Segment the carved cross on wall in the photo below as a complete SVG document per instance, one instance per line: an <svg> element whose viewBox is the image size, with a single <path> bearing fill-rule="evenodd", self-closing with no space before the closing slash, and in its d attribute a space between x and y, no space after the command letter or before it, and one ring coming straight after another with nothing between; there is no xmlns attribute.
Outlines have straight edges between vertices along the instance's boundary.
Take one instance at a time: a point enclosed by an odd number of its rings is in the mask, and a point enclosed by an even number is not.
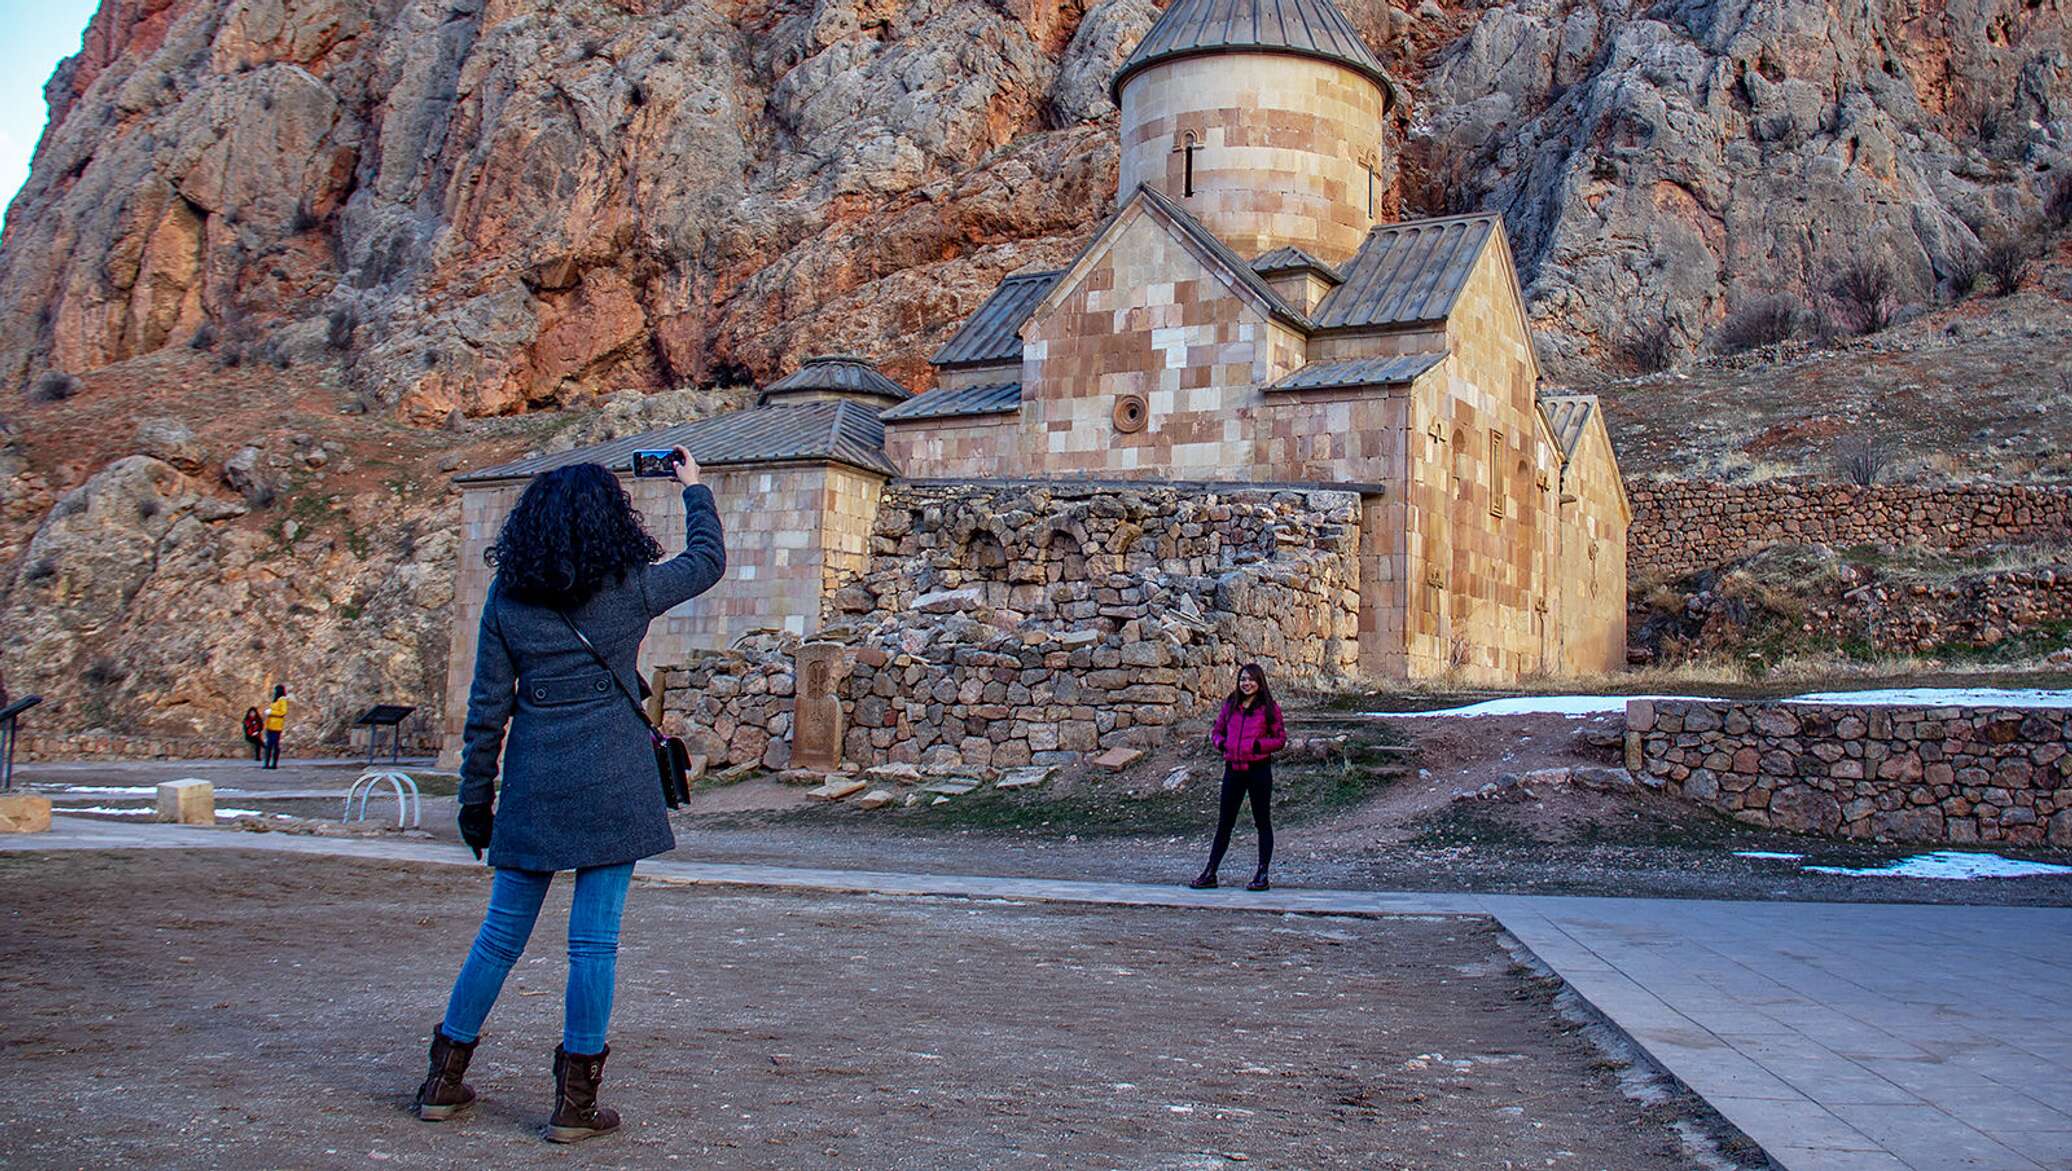
<svg viewBox="0 0 2072 1171"><path fill-rule="evenodd" d="M1428 436L1434 444L1444 444L1447 440L1444 425L1440 420L1434 419L1427 429Z"/></svg>
<svg viewBox="0 0 2072 1171"><path fill-rule="evenodd" d="M1202 148L1193 132L1188 132L1182 136L1181 142L1174 149L1174 153L1183 153L1183 197L1191 197L1194 193L1194 155Z"/></svg>

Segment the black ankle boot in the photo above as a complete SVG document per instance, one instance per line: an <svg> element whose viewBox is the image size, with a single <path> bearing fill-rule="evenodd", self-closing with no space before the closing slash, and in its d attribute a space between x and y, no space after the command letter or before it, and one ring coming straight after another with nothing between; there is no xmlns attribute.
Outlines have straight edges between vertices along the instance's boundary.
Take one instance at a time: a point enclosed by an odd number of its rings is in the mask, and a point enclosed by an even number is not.
<svg viewBox="0 0 2072 1171"><path fill-rule="evenodd" d="M1266 891L1271 889L1266 870L1262 869L1257 871L1245 888L1249 891Z"/></svg>
<svg viewBox="0 0 2072 1171"><path fill-rule="evenodd" d="M441 1029L436 1029L430 1048L428 1073L417 1093L414 1109L420 1119L428 1121L445 1121L467 1110L475 1100L475 1091L462 1081L477 1043L461 1043L448 1038Z"/></svg>
<svg viewBox="0 0 2072 1171"><path fill-rule="evenodd" d="M1218 884L1215 874L1209 871L1204 871L1188 884L1189 888L1200 890L1217 888Z"/></svg>

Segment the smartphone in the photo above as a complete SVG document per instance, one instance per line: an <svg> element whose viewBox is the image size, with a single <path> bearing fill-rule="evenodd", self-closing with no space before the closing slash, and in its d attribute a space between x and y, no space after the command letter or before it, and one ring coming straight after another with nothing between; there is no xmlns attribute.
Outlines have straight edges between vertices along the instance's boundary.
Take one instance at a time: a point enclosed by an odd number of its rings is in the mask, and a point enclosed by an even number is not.
<svg viewBox="0 0 2072 1171"><path fill-rule="evenodd" d="M661 450L639 450L632 454L632 473L637 478L672 478L680 458L673 449Z"/></svg>

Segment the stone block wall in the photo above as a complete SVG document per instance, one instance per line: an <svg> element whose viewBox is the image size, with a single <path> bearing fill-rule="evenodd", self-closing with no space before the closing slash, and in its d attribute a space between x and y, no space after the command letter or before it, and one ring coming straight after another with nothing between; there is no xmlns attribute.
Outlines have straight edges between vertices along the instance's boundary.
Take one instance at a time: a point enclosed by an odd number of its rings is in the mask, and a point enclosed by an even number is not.
<svg viewBox="0 0 2072 1171"><path fill-rule="evenodd" d="M1813 834L1926 843L2072 846L2072 708L1925 707L1708 701L1634 700L1627 707L1627 764L1636 773L1659 779L1668 791L1751 824Z"/></svg>
<svg viewBox="0 0 2072 1171"><path fill-rule="evenodd" d="M892 761L980 769L1063 762L1113 746L1155 744L1172 725L1220 702L1241 662L1259 660L1278 684L1319 685L1343 679L1357 669L1361 503L1357 493L1151 486L1121 490L1052 484L935 486L894 484L881 504L869 570L836 591L819 637L848 647L838 689L848 718L844 760L851 768ZM789 763L793 644L768 650L701 655L663 672L664 720L716 766L752 762L778 769Z"/></svg>
<svg viewBox="0 0 2072 1171"><path fill-rule="evenodd" d="M1692 481L1641 481L1627 485L1634 514L1628 536L1629 568L1637 578L1669 578L1716 566L1781 543L1819 543L1837 547L1873 544L1955 550L1993 544L2072 540L2072 488L1980 484L1940 487L1897 485L1865 488L1848 485L1778 482L1738 485Z"/></svg>

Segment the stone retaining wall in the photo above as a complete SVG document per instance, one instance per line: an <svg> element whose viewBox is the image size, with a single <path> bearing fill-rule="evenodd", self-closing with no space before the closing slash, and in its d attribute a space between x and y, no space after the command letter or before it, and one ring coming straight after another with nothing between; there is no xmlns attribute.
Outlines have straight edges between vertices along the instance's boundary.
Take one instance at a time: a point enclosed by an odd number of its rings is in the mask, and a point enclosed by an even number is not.
<svg viewBox="0 0 2072 1171"><path fill-rule="evenodd" d="M1922 707L1709 701L1634 700L1627 707L1626 753L1629 770L1659 778L1667 790L1748 823L1798 832L1926 843L1995 843L2072 847L2072 710L2057 708Z"/></svg>
<svg viewBox="0 0 2072 1171"><path fill-rule="evenodd" d="M1357 667L1360 499L1352 492L1146 487L1093 489L1059 485L894 486L880 508L869 567L835 591L819 640L846 646L836 688L846 712L845 763L851 768L895 761L971 770L1066 762L1106 748L1155 744L1167 728L1221 700L1241 662L1259 660L1278 685L1321 685L1349 678ZM715 766L750 763L778 769L788 764L794 690L793 639L782 647L701 655L661 673L665 720Z"/></svg>
<svg viewBox="0 0 2072 1171"><path fill-rule="evenodd" d="M1960 550L1990 544L2072 540L2072 488L1985 484L1941 487L1887 486L1864 488L1847 485L1773 482L1739 485L1690 481L1638 481L1627 484L1633 515L1628 534L1628 571L1635 579L1670 578L1719 565L1779 543L1819 543L1837 547L1874 544Z"/></svg>

